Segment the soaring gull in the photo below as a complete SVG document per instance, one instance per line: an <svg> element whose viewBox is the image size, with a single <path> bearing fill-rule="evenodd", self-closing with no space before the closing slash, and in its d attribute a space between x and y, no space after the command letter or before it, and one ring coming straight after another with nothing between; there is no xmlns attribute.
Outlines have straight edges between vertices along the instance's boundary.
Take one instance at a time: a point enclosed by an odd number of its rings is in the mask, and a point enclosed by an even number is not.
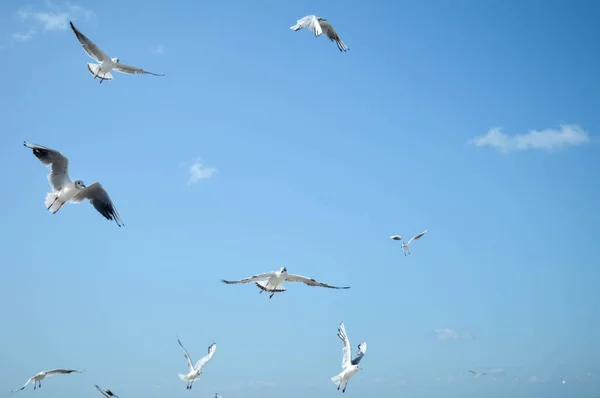
<svg viewBox="0 0 600 398"><path fill-rule="evenodd" d="M323 287L333 289L347 289L351 287L339 287L330 285L317 281L314 279L298 275L288 274L286 267L283 267L278 270L256 275L240 280L234 281L222 280L223 283L230 284L240 284L254 282L261 289L259 294L264 291L271 292L269 299L271 299L276 292L282 292L286 291L286 288L282 286L283 282L301 282L307 284L305 285ZM265 281L260 281L263 279L268 279Z"/></svg>
<svg viewBox="0 0 600 398"><path fill-rule="evenodd" d="M411 238L408 242L409 243L405 243L403 239L400 235L396 235L390 236L390 239L394 240L398 240L402 241L402 248L406 257L407 253L410 255L409 247L408 246L413 240L417 240L421 238L427 231L427 230L424 231Z"/></svg>
<svg viewBox="0 0 600 398"><path fill-rule="evenodd" d="M95 182L87 187L81 180L71 181L68 174L68 170L69 162L68 158L58 151L38 145L25 142L23 145L33 150L33 154L47 167L51 167L51 171L48 177L52 190L46 197L45 202L47 209L54 214L67 202L78 203L88 199L95 209L107 219L115 221L120 228L123 224L117 210L107 192L99 182Z"/></svg>
<svg viewBox="0 0 600 398"><path fill-rule="evenodd" d="M210 360L213 356L216 350L216 343L211 344L208 348L208 354L203 357L193 366L191 359L187 351L183 346L178 337L177 339L179 344L184 351L184 355L186 359L188 367L189 373L185 374L179 374L180 379L188 383L187 384L186 389L191 389L194 383L199 377L202 373L202 369Z"/></svg>
<svg viewBox="0 0 600 398"><path fill-rule="evenodd" d="M166 76L163 74L158 74L150 72L128 65L120 63L118 58L110 58L94 43L82 33L70 22L71 27L86 53L93 59L98 62L97 64L93 63L88 63L87 66L88 70L95 78L99 78L101 83L105 80L112 80L113 78L111 71L112 69L125 74L148 74L156 76Z"/></svg>
<svg viewBox="0 0 600 398"><path fill-rule="evenodd" d="M104 390L97 385L94 386L107 398L119 398L118 396L111 392L113 391L110 390Z"/></svg>
<svg viewBox="0 0 600 398"><path fill-rule="evenodd" d="M291 30L298 31L303 28L307 28L315 34L315 38L316 37L320 36L323 32L331 41L335 41L337 46L340 51L346 52L349 48L343 41L339 36L336 31L332 26L326 19L313 15L309 15L298 20L296 25L290 27Z"/></svg>
<svg viewBox="0 0 600 398"><path fill-rule="evenodd" d="M11 392L15 392L22 391L30 382L34 382L34 391L37 387L42 388L41 380L54 375L61 374L69 374L74 372L82 374L83 370L59 369L51 369L53 370L44 371L40 372L33 376L20 388Z"/></svg>
<svg viewBox="0 0 600 398"><path fill-rule="evenodd" d="M478 373L474 371L470 370L468 371L473 374L473 376L474 374L476 378L487 374L488 373L482 372L484 373Z"/></svg>
<svg viewBox="0 0 600 398"><path fill-rule="evenodd" d="M365 341L358 345L358 351L356 357L351 361L351 346L345 330L344 324L342 321L338 329L338 336L342 341L343 344L342 372L330 379L336 385L338 390L343 386L342 392L345 393L349 380L360 370L359 363L365 354L367 349L367 345Z"/></svg>

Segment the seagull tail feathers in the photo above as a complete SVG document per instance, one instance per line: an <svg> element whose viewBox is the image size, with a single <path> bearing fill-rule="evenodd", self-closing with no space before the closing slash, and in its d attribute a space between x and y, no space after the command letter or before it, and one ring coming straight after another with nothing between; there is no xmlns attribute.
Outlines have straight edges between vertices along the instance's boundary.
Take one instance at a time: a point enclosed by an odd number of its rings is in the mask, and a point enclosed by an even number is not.
<svg viewBox="0 0 600 398"><path fill-rule="evenodd" d="M45 201L45 205L48 210L53 213L57 211L61 204L61 203L58 199L58 194L54 192L51 192L47 194Z"/></svg>
<svg viewBox="0 0 600 398"><path fill-rule="evenodd" d="M342 380L342 378L340 374L339 374L335 376L330 378L331 381L337 386L339 386Z"/></svg>
<svg viewBox="0 0 600 398"><path fill-rule="evenodd" d="M187 381L185 382L189 381L189 380L186 374L178 374L179 378L183 381Z"/></svg>
<svg viewBox="0 0 600 398"><path fill-rule="evenodd" d="M105 80L113 80L113 76L111 72L105 73L101 73L99 72L100 68L100 64L88 63L87 68L91 75L100 79Z"/></svg>

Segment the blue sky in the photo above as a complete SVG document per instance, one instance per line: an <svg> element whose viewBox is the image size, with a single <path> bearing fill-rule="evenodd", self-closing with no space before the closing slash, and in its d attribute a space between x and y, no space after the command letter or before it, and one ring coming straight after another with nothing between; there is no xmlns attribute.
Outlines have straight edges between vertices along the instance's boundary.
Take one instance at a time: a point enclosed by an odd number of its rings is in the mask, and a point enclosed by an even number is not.
<svg viewBox="0 0 600 398"><path fill-rule="evenodd" d="M56 367L86 368L85 374L54 377L35 393L30 386L20 395L68 398L99 396L92 384L112 389L119 397L210 397L217 391L225 398L337 396L330 378L340 372L341 346L335 331L343 320L353 347L365 339L369 348L360 373L351 380L345 396L482 397L591 397L600 390L598 291L600 249L595 232L599 222L600 59L598 53L600 3L589 1L435 1L403 2L263 1L177 2L119 1L56 3L8 0L0 3L1 105L0 166L5 172L0 229L0 315L0 392L14 390L36 372ZM44 209L48 171L21 143L25 140L57 149L70 158L70 177L104 184L121 213L126 228L107 222L88 204L67 204L54 216ZM167 77L115 75L115 80L98 85L85 69L89 59L67 25L68 19L112 57ZM237 279L285 266L291 272L353 288L338 292L295 284L270 300L251 285L225 286L219 279ZM298 18L313 13L328 19L351 50L343 54L325 38L288 30ZM195 361L216 341L219 348L191 393L177 377L186 364L175 337L179 336ZM427 236L411 245L412 257L405 257L390 235L411 236L427 228ZM467 369L490 372L487 377L467 378Z"/></svg>

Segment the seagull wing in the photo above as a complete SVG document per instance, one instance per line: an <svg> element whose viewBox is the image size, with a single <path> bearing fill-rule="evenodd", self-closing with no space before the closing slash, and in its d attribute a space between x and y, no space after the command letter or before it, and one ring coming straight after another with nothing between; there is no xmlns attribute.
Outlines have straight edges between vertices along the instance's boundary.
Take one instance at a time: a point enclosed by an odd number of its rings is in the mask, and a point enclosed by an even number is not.
<svg viewBox="0 0 600 398"><path fill-rule="evenodd" d="M148 74L156 76L165 76L165 74L158 74L150 72L128 65L120 63L116 63L115 67L114 65L114 70L126 74Z"/></svg>
<svg viewBox="0 0 600 398"><path fill-rule="evenodd" d="M79 203L86 199L89 199L94 208L108 220L114 220L120 228L123 224L121 220L120 216L109 195L102 185L98 182L94 182L94 183L80 190L80 191L71 201L75 203Z"/></svg>
<svg viewBox="0 0 600 398"><path fill-rule="evenodd" d="M30 143L24 141L24 146L25 146L33 150L33 154L46 166L51 166L51 171L48 177L50 183L54 191L57 191L61 189L66 185L72 182L68 175L68 168L69 162L68 158L58 151L38 145Z"/></svg>
<svg viewBox="0 0 600 398"><path fill-rule="evenodd" d="M342 370L346 368L351 365L351 349L350 342L347 336L343 322L341 322L338 328L338 337L342 340L343 346Z"/></svg>
<svg viewBox="0 0 600 398"><path fill-rule="evenodd" d="M82 44L83 48L88 55L95 60L100 63L104 61L110 60L110 58L94 43L90 40L75 27L71 21L70 25L80 43Z"/></svg>
<svg viewBox="0 0 600 398"><path fill-rule="evenodd" d="M359 344L358 349L356 356L351 362L352 365L358 365L362 358L365 354L367 349L367 345L366 342L362 342L364 343Z"/></svg>
<svg viewBox="0 0 600 398"><path fill-rule="evenodd" d="M13 393L21 391L33 380L34 376L30 378L29 378L27 382L21 387L18 389L12 391Z"/></svg>
<svg viewBox="0 0 600 398"><path fill-rule="evenodd" d="M101 388L97 385L94 386L106 397L109 398L119 398L117 395L113 394L110 390L106 390L106 391Z"/></svg>
<svg viewBox="0 0 600 398"><path fill-rule="evenodd" d="M335 41L337 46L340 51L346 51L350 49L343 41L339 36L336 31L327 21L323 21L319 21L321 27L326 36L332 41Z"/></svg>
<svg viewBox="0 0 600 398"><path fill-rule="evenodd" d="M298 275L291 274L287 274L286 281L291 282L301 282L307 284L305 285L322 287L334 289L347 289L351 287L347 286L349 287L340 287L331 285L317 281L314 279Z"/></svg>
<svg viewBox="0 0 600 398"><path fill-rule="evenodd" d="M184 355L186 359L189 371L190 372L192 372L194 369L191 359L187 351L182 344L179 339L178 337L177 340L177 341L184 351Z"/></svg>
<svg viewBox="0 0 600 398"><path fill-rule="evenodd" d="M309 15L304 17L299 20L297 20L297 24L289 28L296 31L302 28L307 28L315 34L315 38L321 35L323 31L317 17L314 15Z"/></svg>
<svg viewBox="0 0 600 398"><path fill-rule="evenodd" d="M216 343L212 343L208 348L208 354L201 358L196 364L194 368L195 370L199 370L203 368L210 360L213 356L216 350Z"/></svg>
<svg viewBox="0 0 600 398"><path fill-rule="evenodd" d="M59 368L55 369L49 370L45 372L47 377L60 374L68 374L76 372L77 373L82 373L83 371L84 370L80 370L66 369Z"/></svg>
<svg viewBox="0 0 600 398"><path fill-rule="evenodd" d="M239 284L248 283L256 281L270 277L274 275L274 272L267 272L269 273L258 274L250 277L235 281L222 280L223 283L230 284Z"/></svg>
<svg viewBox="0 0 600 398"><path fill-rule="evenodd" d="M394 235L389 237L391 238L389 239L396 240L402 240L402 237L399 235Z"/></svg>
<svg viewBox="0 0 600 398"><path fill-rule="evenodd" d="M426 230L422 232L413 237L408 241L407 245L411 243L413 240L417 240L421 238L427 231L428 230Z"/></svg>

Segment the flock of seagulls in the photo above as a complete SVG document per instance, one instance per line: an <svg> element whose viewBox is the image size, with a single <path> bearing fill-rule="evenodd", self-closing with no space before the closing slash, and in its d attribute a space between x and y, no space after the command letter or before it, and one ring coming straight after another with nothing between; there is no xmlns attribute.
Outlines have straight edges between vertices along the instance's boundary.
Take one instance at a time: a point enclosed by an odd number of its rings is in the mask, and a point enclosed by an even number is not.
<svg viewBox="0 0 600 398"><path fill-rule="evenodd" d="M69 173L69 159L57 150L24 141L24 146L30 149L43 165L50 168L48 179L52 190L46 195L45 204L48 211L55 215L67 202L78 203L88 200L97 211L109 221L113 221L120 227L124 225L119 214L106 189L98 182L87 185L81 180L71 180ZM91 75L101 83L106 80L113 80L112 70L127 74L146 74L158 76L164 76L121 63L118 58L110 58L101 49L70 22L70 26L85 51L97 63L88 63L87 68ZM321 282L309 277L288 273L286 267L282 267L278 270L259 274L239 280L221 280L226 284L244 284L254 282L259 289L259 294L268 291L270 300L276 293L285 292L284 282L300 282L307 285L332 289L349 289L349 286L336 286ZM329 379L345 393L349 380L361 369L359 365L367 350L367 343L363 341L358 346L355 358L351 358L351 347L343 321L338 328L338 336L342 342L342 371ZM317 37L323 34L336 44L340 51L345 52L350 50L333 27L326 19L311 14L300 19L290 29L296 31L306 28ZM181 341L176 339L183 350L187 365L187 373L180 373L179 378L186 383L186 389L191 390L194 384L199 378L204 368L216 352L217 344L213 343L208 348L208 353L194 364ZM62 374L80 373L84 370L62 369L53 369L38 373L30 378L23 386L13 392L22 391L28 384L33 383L35 389L43 387L41 381L50 376ZM400 235L394 235L390 239L402 241L402 248L405 255L410 253L408 246L412 241L420 239L427 230L411 238L406 245ZM105 390L95 384L96 389L106 398L120 398L109 389ZM214 398L221 398L217 393Z"/></svg>

